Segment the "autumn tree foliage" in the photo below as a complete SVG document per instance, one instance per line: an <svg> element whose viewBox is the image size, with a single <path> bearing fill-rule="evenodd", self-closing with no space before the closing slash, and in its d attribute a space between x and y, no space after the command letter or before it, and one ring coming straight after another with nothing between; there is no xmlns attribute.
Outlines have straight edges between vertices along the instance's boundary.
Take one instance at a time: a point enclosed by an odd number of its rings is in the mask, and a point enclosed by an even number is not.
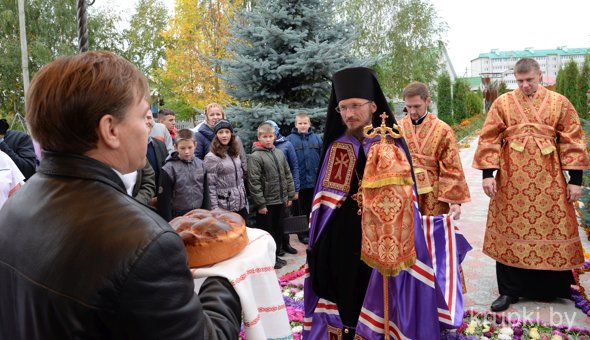
<svg viewBox="0 0 590 340"><path fill-rule="evenodd" d="M242 4L242 0L176 0L174 12L169 24L169 29L163 33L164 41L166 45L166 63L162 69L161 76L163 83L162 96L168 95L180 98L190 107L201 109L209 102L227 103L231 98L224 90L223 85L219 77L221 70L216 60L228 57L225 48L229 34L228 29L236 11Z"/></svg>

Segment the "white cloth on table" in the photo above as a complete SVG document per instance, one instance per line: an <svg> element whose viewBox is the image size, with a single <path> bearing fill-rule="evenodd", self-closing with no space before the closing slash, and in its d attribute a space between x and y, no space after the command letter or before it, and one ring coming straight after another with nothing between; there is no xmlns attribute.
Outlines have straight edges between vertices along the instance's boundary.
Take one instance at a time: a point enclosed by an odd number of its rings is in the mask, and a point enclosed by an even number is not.
<svg viewBox="0 0 590 340"><path fill-rule="evenodd" d="M274 268L276 246L271 235L261 229L247 228L249 243L241 252L229 259L208 267L193 268L191 270L195 279L195 290L197 294L202 283L207 277L218 276L227 278L234 288L240 299L243 312L243 317L246 339L251 340L282 339L292 339L292 334L282 293Z"/></svg>

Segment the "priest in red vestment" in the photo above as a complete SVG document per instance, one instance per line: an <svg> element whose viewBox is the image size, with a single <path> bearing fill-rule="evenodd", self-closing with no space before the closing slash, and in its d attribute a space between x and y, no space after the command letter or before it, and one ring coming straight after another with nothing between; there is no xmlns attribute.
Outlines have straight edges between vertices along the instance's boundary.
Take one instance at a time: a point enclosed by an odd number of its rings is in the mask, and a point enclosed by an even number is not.
<svg viewBox="0 0 590 340"><path fill-rule="evenodd" d="M400 122L402 131L406 140L411 154L419 197L420 212L424 215L434 216L448 213L459 219L461 211L461 204L470 201L470 195L462 166L457 143L452 129L446 123L439 119L427 110L431 100L427 86L419 82L413 82L404 88L403 95L407 114Z"/></svg>
<svg viewBox="0 0 590 340"><path fill-rule="evenodd" d="M484 241L483 252L497 261L496 270L500 297L493 302L491 307L492 311L503 311L522 297L547 301L559 297L569 298L573 279L571 269L583 266L584 258L574 206L581 194L582 170L589 169L590 165L583 132L577 112L567 98L540 85L542 75L539 65L534 59L524 58L515 63L514 74L518 85L517 89L501 96L493 103L480 134L479 142L473 164L475 168L483 170L483 190L491 198ZM565 178L563 170L569 171L569 182Z"/></svg>

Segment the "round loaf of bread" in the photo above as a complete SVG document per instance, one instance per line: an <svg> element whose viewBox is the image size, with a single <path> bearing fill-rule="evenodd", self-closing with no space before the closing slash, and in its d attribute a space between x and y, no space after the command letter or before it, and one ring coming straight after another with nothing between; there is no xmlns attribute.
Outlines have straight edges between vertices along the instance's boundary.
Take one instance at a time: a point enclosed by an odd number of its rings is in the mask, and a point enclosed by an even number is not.
<svg viewBox="0 0 590 340"><path fill-rule="evenodd" d="M248 243L248 239L245 222L239 214L218 208L211 211L200 209L195 209L184 215L173 219L170 224L181 237L184 243L190 267L198 267L210 265L220 262L232 257L245 248Z"/></svg>

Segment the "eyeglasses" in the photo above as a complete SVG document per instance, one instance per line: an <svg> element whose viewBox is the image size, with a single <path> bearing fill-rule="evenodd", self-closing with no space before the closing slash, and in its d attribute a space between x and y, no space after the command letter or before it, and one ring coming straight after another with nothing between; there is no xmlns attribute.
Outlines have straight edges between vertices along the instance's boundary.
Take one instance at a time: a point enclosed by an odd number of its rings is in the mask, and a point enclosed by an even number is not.
<svg viewBox="0 0 590 340"><path fill-rule="evenodd" d="M368 104L372 102L370 100L366 102L361 104L357 104L357 103L345 106L338 106L334 109L339 113L342 113L350 110L354 110L355 111L359 109L363 106Z"/></svg>

